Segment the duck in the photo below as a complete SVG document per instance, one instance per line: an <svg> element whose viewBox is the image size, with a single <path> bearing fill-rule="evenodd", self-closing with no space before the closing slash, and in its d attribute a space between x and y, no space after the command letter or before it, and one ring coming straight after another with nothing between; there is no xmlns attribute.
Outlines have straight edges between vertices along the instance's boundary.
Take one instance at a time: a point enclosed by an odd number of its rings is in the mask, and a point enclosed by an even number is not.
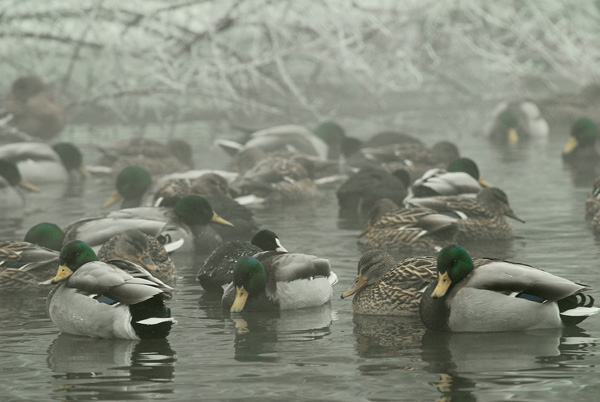
<svg viewBox="0 0 600 402"><path fill-rule="evenodd" d="M273 311L298 309L323 305L330 301L333 291L332 287L337 281L337 276L331 270L329 260L310 255L298 253L281 253L266 251L252 256L243 256L236 263L233 270L233 281L224 291L222 298L222 307L232 313L256 311Z"/></svg>
<svg viewBox="0 0 600 402"><path fill-rule="evenodd" d="M455 240L459 242L471 240L488 240L509 239L513 237L513 227L506 216L525 224L525 221L515 214L510 205L506 193L497 187L486 187L481 190L475 198L463 196L447 196L416 198L411 199L407 203L408 207L428 208L442 214L449 214L459 219L456 223L458 230Z"/></svg>
<svg viewBox="0 0 600 402"><path fill-rule="evenodd" d="M512 146L532 140L544 139L548 137L549 129L548 123L541 114L539 108L534 102L526 100L522 101L502 102L497 105L492 113L492 117L486 129L486 135L491 141L500 145L507 145Z"/></svg>
<svg viewBox="0 0 600 402"><path fill-rule="evenodd" d="M49 140L55 137L62 131L66 124L66 110L64 106L54 95L52 89L37 76L33 75L18 77L13 83L10 92L0 106L0 117L7 115L11 116L9 124L21 132L41 140Z"/></svg>
<svg viewBox="0 0 600 402"><path fill-rule="evenodd" d="M41 222L31 227L25 234L23 241L27 242L56 251L60 251L64 242L65 236L64 232L57 224L49 222Z"/></svg>
<svg viewBox="0 0 600 402"><path fill-rule="evenodd" d="M132 274L125 271L113 263L101 262L90 246L79 240L66 242L61 250L59 258L59 268L52 282L55 286L50 292L47 299L47 312L51 320L61 332L95 338L144 339L158 339L167 337L175 320L172 316L164 301L172 297L173 289L156 278L143 268L129 261L120 261L120 265L127 265Z"/></svg>
<svg viewBox="0 0 600 402"><path fill-rule="evenodd" d="M44 289L44 286L54 275L58 266L58 259L59 255L58 251L48 249L26 241L13 241L0 241L0 286L3 292L20 292Z"/></svg>
<svg viewBox="0 0 600 402"><path fill-rule="evenodd" d="M407 188L409 184L408 176L400 176L392 174L381 168L364 168L349 176L347 180L340 185L336 192L339 208L338 213L338 217L342 219L363 221L376 201L383 198L389 199L400 205L407 195Z"/></svg>
<svg viewBox="0 0 600 402"><path fill-rule="evenodd" d="M247 171L231 183L230 188L240 196L251 196L255 198L255 203L272 204L307 201L317 197L318 192L312 176L303 161L294 158L272 155L262 160L251 169Z"/></svg>
<svg viewBox="0 0 600 402"><path fill-rule="evenodd" d="M252 238L250 242L238 241L231 241L224 244L215 249L207 258L197 274L196 279L205 291L222 295L224 286L232 282L233 278L233 265L243 256L251 256L264 251L272 251L280 253L288 253L287 249L283 246L278 236L271 230L263 229L256 233Z"/></svg>
<svg viewBox="0 0 600 402"><path fill-rule="evenodd" d="M146 234L136 229L131 229L110 238L107 242L103 244L97 254L98 260L110 263L113 261L126 260L138 264L150 272L155 277L168 284L172 284L175 278L176 269L165 248L155 237Z"/></svg>
<svg viewBox="0 0 600 402"><path fill-rule="evenodd" d="M328 155L328 146L326 141L320 137L334 137L330 133L334 130L332 126L328 124L321 128L317 127L319 134L315 135L309 128L299 125L288 124L261 129L250 134L248 140L243 144L228 140L219 139L214 142L223 149L229 155L234 156L248 148L258 148L267 154L279 151L293 151L302 154L318 157L322 159L327 159Z"/></svg>
<svg viewBox="0 0 600 402"><path fill-rule="evenodd" d="M188 142L182 139L170 139L165 143L151 139L139 138L134 138L129 140L103 144L97 148L103 154L96 164L106 169L96 167L95 170L99 172L104 172L107 168L109 173L114 174L118 174L125 168L129 166L138 166L144 169L153 176L158 176L193 169L194 166L192 148Z"/></svg>
<svg viewBox="0 0 600 402"><path fill-rule="evenodd" d="M535 100L545 118L550 121L557 124L566 122L570 124L574 123L577 119L591 117L596 121L600 116L598 113L600 102L600 85L596 83L591 83L586 85L577 93L563 93L539 98Z"/></svg>
<svg viewBox="0 0 600 402"><path fill-rule="evenodd" d="M222 237L207 223L211 222L232 227L233 224L220 217L212 208L209 203L204 197L190 195L181 198L173 208L161 207L144 207L130 208L113 211L100 216L83 218L71 223L65 227L65 241L79 239L97 249L111 237L123 232L128 229L137 229L162 241L168 251L172 251L172 247L179 248L182 242L186 243L198 253L209 253L222 243Z"/></svg>
<svg viewBox="0 0 600 402"><path fill-rule="evenodd" d="M416 197L426 197L443 195L476 194L484 187L490 187L491 185L481 177L477 164L471 158L460 158L451 162L446 169L431 169L418 179L410 186L406 200Z"/></svg>
<svg viewBox="0 0 600 402"><path fill-rule="evenodd" d="M586 220L591 220L600 210L600 178L594 182L592 191L586 199L585 206L585 216Z"/></svg>
<svg viewBox="0 0 600 402"><path fill-rule="evenodd" d="M358 235L359 239L359 246L369 249L375 248L416 252L434 252L453 242L458 230L457 224L458 218L439 213L429 208L401 208L389 199L380 199L374 205L371 211L366 229Z"/></svg>
<svg viewBox="0 0 600 402"><path fill-rule="evenodd" d="M230 197L228 180L218 173L209 172L195 178L183 178L170 180L162 185L153 195L152 205L157 206L168 206L173 205L182 197L186 195L194 194L202 196L211 196Z"/></svg>
<svg viewBox="0 0 600 402"><path fill-rule="evenodd" d="M39 142L19 142L0 146L0 159L11 161L16 163L23 178L29 182L36 185L41 185L50 183L67 182L73 177L86 178L91 176L83 164L83 156L80 149L75 145L69 142L63 142L52 145Z"/></svg>
<svg viewBox="0 0 600 402"><path fill-rule="evenodd" d="M410 257L398 262L385 250L377 249L372 249L363 254L358 263L358 274L352 285L341 295L342 300L353 295L352 305L353 311L358 314L406 316L418 316L420 301L426 286L436 279L436 266L435 257L424 256L420 257Z"/></svg>
<svg viewBox="0 0 600 402"><path fill-rule="evenodd" d="M594 300L583 292L589 291L590 287L573 282L528 265L487 258L472 259L468 252L461 246L453 244L443 248L437 255L437 279L427 287L420 303L420 316L426 328L436 331L465 332L491 332L514 331L548 328L559 328L565 325L576 325L591 315L598 313L600 309L592 306Z"/></svg>
<svg viewBox="0 0 600 402"><path fill-rule="evenodd" d="M142 205L142 199L151 187L152 179L147 170L138 166L128 166L121 170L117 176L115 184L115 189L110 198L105 201L102 207L107 208L122 200L121 209L138 207Z"/></svg>
<svg viewBox="0 0 600 402"><path fill-rule="evenodd" d="M23 178L16 164L10 161L0 159L0 199L2 207L2 211L0 215L7 218L14 218L16 214L22 213L25 205L25 199L18 188L22 188L34 192L39 192L38 188Z"/></svg>
<svg viewBox="0 0 600 402"><path fill-rule="evenodd" d="M600 154L598 150L598 140L600 137L600 132L596 123L592 120L588 118L581 118L574 123L571 129L570 139L563 149L562 158L564 162L574 167L579 167L587 170L592 165L596 166L600 161Z"/></svg>

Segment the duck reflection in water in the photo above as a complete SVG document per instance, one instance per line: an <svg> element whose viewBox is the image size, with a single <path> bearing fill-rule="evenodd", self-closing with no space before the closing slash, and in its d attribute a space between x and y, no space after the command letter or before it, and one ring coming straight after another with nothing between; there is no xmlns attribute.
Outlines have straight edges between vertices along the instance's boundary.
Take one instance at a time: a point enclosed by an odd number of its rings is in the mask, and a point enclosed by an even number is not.
<svg viewBox="0 0 600 402"><path fill-rule="evenodd" d="M177 356L166 339L146 340L92 339L61 333L48 348L47 365L54 372L52 388L55 392L68 393L64 397L69 400L88 400L93 396L102 399L132 399L132 393L136 395L133 399L151 399L156 393L169 394L174 392L174 373Z"/></svg>
<svg viewBox="0 0 600 402"><path fill-rule="evenodd" d="M436 385L441 395L440 400L446 401L457 400L502 400L514 398L514 394L506 391L511 385L522 387L526 376L532 389L552 379L544 376L532 377L527 372L550 370L555 368L558 363L564 364L570 360L577 360L578 368L582 363L581 358L589 354L585 332L576 326L552 329L495 333L447 333L428 331L423 335L421 345L423 362L427 363L424 370L441 375Z"/></svg>
<svg viewBox="0 0 600 402"><path fill-rule="evenodd" d="M236 315L233 319L235 338L234 342L235 350L234 360L248 362L276 362L280 360L280 351L286 350L286 344L290 342L308 342L321 339L331 334L330 326L333 320L333 312L330 304L321 306L297 310L254 313L246 313L242 315ZM312 353L308 348L307 355Z"/></svg>

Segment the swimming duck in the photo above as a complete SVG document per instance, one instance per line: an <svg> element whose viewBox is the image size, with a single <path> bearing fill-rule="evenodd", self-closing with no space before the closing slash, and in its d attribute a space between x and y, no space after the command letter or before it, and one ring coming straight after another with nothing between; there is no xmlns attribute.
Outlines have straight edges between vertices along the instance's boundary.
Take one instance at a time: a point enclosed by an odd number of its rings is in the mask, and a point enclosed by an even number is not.
<svg viewBox="0 0 600 402"><path fill-rule="evenodd" d="M600 179L597 179L594 184L591 194L587 197L585 205L585 216L586 220L591 220L600 210Z"/></svg>
<svg viewBox="0 0 600 402"><path fill-rule="evenodd" d="M230 197L228 181L222 176L216 173L206 173L196 178L186 178L170 180L161 186L153 195L152 205L157 206L170 206L175 204L182 196L193 194L203 196L213 196Z"/></svg>
<svg viewBox="0 0 600 402"><path fill-rule="evenodd" d="M439 250L442 246L453 242L457 232L457 218L438 213L434 210L426 208L399 208L395 203L388 199L381 199L374 204L369 217L367 228L359 236L359 245L369 248L379 248L389 250L403 250L430 252Z"/></svg>
<svg viewBox="0 0 600 402"><path fill-rule="evenodd" d="M475 198L462 196L447 196L416 198L411 199L406 203L410 207L428 208L443 214L449 214L459 219L456 223L458 230L456 241L508 239L513 237L513 228L511 224L505 217L509 217L523 223L526 223L515 214L510 206L506 193L500 189L495 187L482 188Z"/></svg>
<svg viewBox="0 0 600 402"><path fill-rule="evenodd" d="M316 197L318 193L314 182L306 167L302 162L297 160L279 156L269 156L261 161L251 169L238 177L230 186L238 194L244 196L252 195L258 198L260 203L270 203L293 202L305 201Z"/></svg>
<svg viewBox="0 0 600 402"><path fill-rule="evenodd" d="M596 83L591 83L582 88L578 93L563 93L536 99L536 103L547 120L559 123L567 122L570 124L581 118L591 117L595 120L600 118L598 112L600 105L600 85Z"/></svg>
<svg viewBox="0 0 600 402"><path fill-rule="evenodd" d="M72 174L76 171L83 177L89 177L89 173L83 164L83 157L79 148L73 144L65 142L52 145L36 142L22 142L18 143L13 143L0 146L0 159L11 161L16 163L23 178L34 184L42 184L68 181Z"/></svg>
<svg viewBox="0 0 600 402"><path fill-rule="evenodd" d="M563 150L562 157L564 162L576 167L586 168L590 168L590 165L596 165L600 160L600 154L598 150L598 140L600 137L600 132L597 125L593 120L587 118L583 118L576 121L572 126L570 138Z"/></svg>
<svg viewBox="0 0 600 402"><path fill-rule="evenodd" d="M125 260L138 264L150 272L155 277L168 284L172 283L175 277L175 266L164 247L155 237L147 235L136 229L131 229L112 237L105 243L101 247L97 255L100 261L112 263L112 261Z"/></svg>
<svg viewBox="0 0 600 402"><path fill-rule="evenodd" d="M141 207L124 209L110 212L102 216L81 219L70 224L65 229L65 241L78 239L84 241L93 247L99 247L111 237L123 232L128 229L137 229L149 235L168 241L186 239L189 246L195 245L195 250L200 253L208 253L222 243L220 235L207 223L212 222L232 227L232 224L219 216L204 197L192 195L181 198L173 208L159 207Z"/></svg>
<svg viewBox="0 0 600 402"><path fill-rule="evenodd" d="M594 300L582 293L591 289L590 288L527 265L492 259L482 258L473 261L465 249L457 245L449 245L442 249L437 256L437 281L431 283L426 290L420 305L420 315L424 324L428 329L440 331L479 332L511 331L559 327L578 324L590 315L597 313L600 309L591 306Z"/></svg>
<svg viewBox="0 0 600 402"><path fill-rule="evenodd" d="M75 240L66 243L60 252L58 272L52 282L57 284L48 295L47 304L47 312L53 323L63 332L91 337L133 339L153 339L167 337L175 321L163 301L171 297L173 289L151 275L148 271L137 265L127 261L121 261L133 274L126 272L113 263L100 262L92 249L83 242Z"/></svg>
<svg viewBox="0 0 600 402"><path fill-rule="evenodd" d="M353 174L343 183L339 187L336 192L339 208L338 217L344 219L352 219L357 220L367 216L374 203L379 199L387 198L400 205L407 194L408 176L403 179L389 173L383 169L377 168L364 168Z"/></svg>
<svg viewBox="0 0 600 402"><path fill-rule="evenodd" d="M261 230L253 236L250 243L241 241L234 241L228 242L220 246L210 254L198 272L196 278L199 283L206 291L221 294L223 293L223 287L233 281L233 268L236 262L243 256L251 256L264 251L275 251L281 253L287 252L277 235L273 232L269 230Z"/></svg>
<svg viewBox="0 0 600 402"><path fill-rule="evenodd" d="M117 174L125 168L129 166L138 166L144 169L152 175L162 175L174 172L183 171L190 169L194 167L192 148L187 141L180 139L169 139L166 144L155 140L140 138L134 138L129 140L108 144L104 144L97 149L103 154L97 163L102 166L108 167L112 173Z"/></svg>
<svg viewBox="0 0 600 402"><path fill-rule="evenodd" d="M491 141L499 144L514 145L530 140L547 138L549 131L548 123L542 116L540 111L537 105L530 101L516 101L514 102L502 102L496 106L492 114L492 119L489 125L486 129L486 134Z"/></svg>
<svg viewBox="0 0 600 402"><path fill-rule="evenodd" d="M17 211L22 212L25 202L23 195L18 191L17 187L23 188L32 191L39 191L34 185L23 179L18 168L15 163L5 160L0 159L0 205L2 205L2 209L0 212L0 216L8 218L14 218Z"/></svg>
<svg viewBox="0 0 600 402"><path fill-rule="evenodd" d="M468 158L459 158L449 164L446 170L442 169L433 169L425 173L421 178L417 179L409 189L407 199L408 200L414 197L426 197L444 195L475 194L479 192L483 187L490 187L490 184L481 178L477 164L472 160Z"/></svg>
<svg viewBox="0 0 600 402"><path fill-rule="evenodd" d="M66 111L63 105L54 95L50 87L46 84L38 77L33 76L24 76L15 80L8 95L4 101L0 106L0 116L4 114L9 114L12 116L9 123L20 131L37 138L44 140L48 140L54 137L61 132L66 123Z"/></svg>
<svg viewBox="0 0 600 402"><path fill-rule="evenodd" d="M354 282L342 295L342 299L354 295L352 303L354 313L360 314L383 315L414 315L418 313L420 301L426 286L436 278L435 267L435 257L415 257L407 258L398 263L389 253L380 249L373 249L365 253L358 262L358 275Z"/></svg>
<svg viewBox="0 0 600 402"><path fill-rule="evenodd" d="M0 287L3 292L17 292L36 290L42 288L43 282L51 279L58 266L58 252L24 241L2 241L0 244Z"/></svg>
<svg viewBox="0 0 600 402"><path fill-rule="evenodd" d="M65 235L62 229L56 224L48 222L42 222L31 227L25 235L23 240L55 251L60 251L64 241Z"/></svg>
<svg viewBox="0 0 600 402"><path fill-rule="evenodd" d="M295 253L280 253L267 251L251 257L247 256L242 257L236 262L233 272L233 281L224 291L222 299L222 306L231 312L252 311L271 311L296 309L323 305L329 301L332 295L332 287L337 281L337 276L331 270L329 260L310 255Z"/></svg>
<svg viewBox="0 0 600 402"><path fill-rule="evenodd" d="M103 205L103 208L107 208L122 199L121 208L131 208L140 206L142 203L142 199L146 193L150 188L152 181L150 174L145 169L138 166L129 166L121 170L116 179L115 190L109 199L107 199Z"/></svg>

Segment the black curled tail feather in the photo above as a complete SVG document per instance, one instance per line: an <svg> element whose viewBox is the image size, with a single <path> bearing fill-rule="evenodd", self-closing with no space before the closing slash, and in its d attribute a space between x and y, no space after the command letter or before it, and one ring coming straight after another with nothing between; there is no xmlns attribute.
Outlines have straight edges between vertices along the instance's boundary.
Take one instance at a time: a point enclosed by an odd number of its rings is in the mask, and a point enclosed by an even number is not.
<svg viewBox="0 0 600 402"><path fill-rule="evenodd" d="M579 307L583 307L588 308L594 305L595 300L592 296L579 293L557 301L557 304L559 308L559 312L562 313ZM561 319L564 325L570 326L571 325L576 325L578 324L587 318L587 315L579 316L570 316L561 314Z"/></svg>
<svg viewBox="0 0 600 402"><path fill-rule="evenodd" d="M131 324L137 335L142 339L154 339L165 338L170 332L173 322L174 321L165 321L153 324L142 324L140 321L151 318L171 318L171 310L165 306L162 294L157 294L151 298L142 302L128 306L132 317Z"/></svg>

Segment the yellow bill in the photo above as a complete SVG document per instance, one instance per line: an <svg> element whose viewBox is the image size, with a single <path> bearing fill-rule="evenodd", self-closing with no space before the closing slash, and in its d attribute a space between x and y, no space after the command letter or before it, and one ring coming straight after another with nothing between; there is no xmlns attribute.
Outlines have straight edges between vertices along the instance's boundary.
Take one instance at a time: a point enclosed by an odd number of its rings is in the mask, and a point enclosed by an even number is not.
<svg viewBox="0 0 600 402"><path fill-rule="evenodd" d="M52 279L51 284L54 284L61 281L66 279L72 275L73 271L65 265L61 265L58 270L57 275Z"/></svg>
<svg viewBox="0 0 600 402"><path fill-rule="evenodd" d="M243 286L237 287L236 285L236 296L230 310L230 312L241 312L243 309L249 295L248 293Z"/></svg>
<svg viewBox="0 0 600 402"><path fill-rule="evenodd" d="M448 290L451 284L451 280L447 272L442 275L438 275L438 281L437 285L432 294L432 298L440 298L444 296Z"/></svg>
<svg viewBox="0 0 600 402"><path fill-rule="evenodd" d="M579 145L577 139L573 138L575 137L570 137L570 138L563 150L563 153L568 154L570 153Z"/></svg>
<svg viewBox="0 0 600 402"><path fill-rule="evenodd" d="M213 216L211 220L216 223L227 226L234 227L234 225L230 222L220 217L217 213L213 211Z"/></svg>
<svg viewBox="0 0 600 402"><path fill-rule="evenodd" d="M512 146L512 145L516 145L519 139L519 136L517 132L514 128L511 128L508 132L508 144Z"/></svg>
<svg viewBox="0 0 600 402"><path fill-rule="evenodd" d="M19 186L33 192L38 192L40 191L36 186L29 182L23 179L19 182Z"/></svg>
<svg viewBox="0 0 600 402"><path fill-rule="evenodd" d="M116 190L115 190L108 200L106 200L102 207L105 208L106 208L114 204L120 200L122 198L121 197L120 193Z"/></svg>

